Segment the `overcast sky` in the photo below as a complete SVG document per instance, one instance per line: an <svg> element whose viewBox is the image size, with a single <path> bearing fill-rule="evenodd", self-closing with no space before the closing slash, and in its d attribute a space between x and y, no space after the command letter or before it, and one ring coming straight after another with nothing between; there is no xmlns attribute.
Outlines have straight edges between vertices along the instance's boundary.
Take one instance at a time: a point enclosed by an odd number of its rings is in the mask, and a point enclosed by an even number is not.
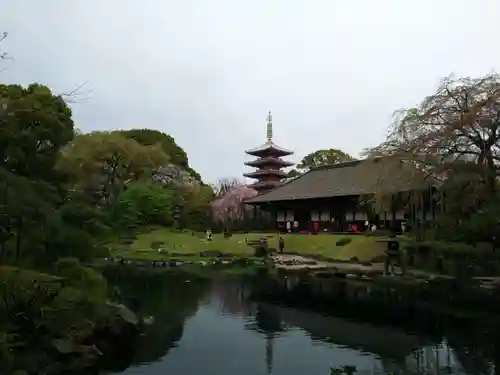
<svg viewBox="0 0 500 375"><path fill-rule="evenodd" d="M10 33L2 48L16 59L3 64L6 69L0 76L0 81L27 84L34 81L46 84L59 93L66 92L88 80L86 102L73 105L75 124L84 131L147 127L168 133L186 150L191 164L208 183L221 177L240 176L246 170L244 150L258 146L265 141L267 111L273 111L274 139L277 144L295 151L292 161L298 161L307 153L323 148L339 148L356 156L363 149L383 141L394 110L414 105L436 88L441 77L451 74L477 76L500 70L500 0L141 0L0 0L0 29Z"/></svg>

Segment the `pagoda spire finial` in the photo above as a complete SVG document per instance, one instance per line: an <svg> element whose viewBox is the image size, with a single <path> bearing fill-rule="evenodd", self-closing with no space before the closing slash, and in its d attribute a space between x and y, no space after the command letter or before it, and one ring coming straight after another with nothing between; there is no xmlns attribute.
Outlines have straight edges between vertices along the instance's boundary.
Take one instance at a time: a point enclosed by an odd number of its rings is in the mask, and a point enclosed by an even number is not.
<svg viewBox="0 0 500 375"><path fill-rule="evenodd" d="M271 142L273 134L272 123L272 116L271 111L270 109L267 118L267 142Z"/></svg>

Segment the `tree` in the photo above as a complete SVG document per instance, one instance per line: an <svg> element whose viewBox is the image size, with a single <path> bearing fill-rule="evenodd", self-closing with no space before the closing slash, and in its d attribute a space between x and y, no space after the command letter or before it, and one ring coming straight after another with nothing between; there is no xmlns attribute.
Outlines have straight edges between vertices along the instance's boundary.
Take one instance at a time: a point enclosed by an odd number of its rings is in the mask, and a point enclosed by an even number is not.
<svg viewBox="0 0 500 375"><path fill-rule="evenodd" d="M208 224L210 220L211 210L211 203L214 198L214 194L210 186L202 185L196 185L187 191L184 201L185 205L184 212L185 227L191 228L197 230L206 230Z"/></svg>
<svg viewBox="0 0 500 375"><path fill-rule="evenodd" d="M338 149L321 149L323 150L318 150L305 156L302 160L297 166L297 168L302 169L308 170L315 167L323 166L328 165L337 164L350 161L355 160L353 157L342 151Z"/></svg>
<svg viewBox="0 0 500 375"><path fill-rule="evenodd" d="M181 167L171 164L166 166L159 169L154 177L155 181L160 184L168 186L185 186L199 185L201 182L194 177L187 171Z"/></svg>
<svg viewBox="0 0 500 375"><path fill-rule="evenodd" d="M112 211L112 222L117 224L123 228L138 227L142 225L171 225L173 221L172 217L174 205L174 199L173 192L159 185L152 182L137 182L128 186L126 190L122 191L119 195L116 207Z"/></svg>
<svg viewBox="0 0 500 375"><path fill-rule="evenodd" d="M0 166L17 175L39 180L49 181L56 175L54 168L59 155L59 150L72 140L74 126L71 116L71 111L61 97L53 95L48 87L36 84L32 84L25 88L18 85L0 85Z"/></svg>
<svg viewBox="0 0 500 375"><path fill-rule="evenodd" d="M201 181L200 175L189 166L187 154L181 147L177 145L173 137L165 133L150 129L133 129L129 130L116 131L119 133L128 138L134 139L139 143L146 146L151 146L158 145L169 158L170 163L183 168L190 173L193 177L199 181Z"/></svg>
<svg viewBox="0 0 500 375"><path fill-rule="evenodd" d="M449 171L471 171L479 175L491 191L496 189L496 180L500 175L500 76L494 74L475 79L468 78L454 79L450 77L443 80L437 91L425 99L418 107L402 110L398 112L388 138L385 142L372 151L386 155L394 155L404 160L410 160L437 178L445 179Z"/></svg>
<svg viewBox="0 0 500 375"><path fill-rule="evenodd" d="M495 235L498 225L497 218L500 212L498 184L500 155L500 76L494 74L475 79L467 78L455 79L451 77L445 78L435 93L425 98L419 106L398 111L387 140L377 147L368 151L373 155L384 155L401 161L440 183L439 193L433 198L439 202L441 212L438 222L438 234L446 239L466 241L490 241Z"/></svg>
<svg viewBox="0 0 500 375"><path fill-rule="evenodd" d="M0 210L1 230L0 241L2 257L11 252L17 260L22 257L25 250L29 250L29 257L40 257L37 253L49 235L47 228L52 217L56 215L57 205L61 204L62 199L61 192L63 177L55 168L59 152L73 137L73 123L70 110L62 98L53 94L46 86L33 84L25 88L18 85L0 85Z"/></svg>
<svg viewBox="0 0 500 375"><path fill-rule="evenodd" d="M64 150L60 161L60 169L72 175L75 187L93 194L100 200L104 199L112 205L127 183L144 179L150 179L160 168L168 163L168 158L158 146L144 146L117 133L99 132L95 132L77 136L73 142Z"/></svg>
<svg viewBox="0 0 500 375"><path fill-rule="evenodd" d="M216 197L221 197L223 196L233 189L235 186L242 185L242 183L236 178L232 177L225 177L227 178L222 178L217 181L215 185L212 186L212 188Z"/></svg>
<svg viewBox="0 0 500 375"><path fill-rule="evenodd" d="M254 196L257 195L257 191L242 184L236 184L227 192L222 196L221 196L212 203L212 212L215 219L219 221L234 221L243 220L246 212L251 209L248 205L245 205L245 200Z"/></svg>
<svg viewBox="0 0 500 375"><path fill-rule="evenodd" d="M302 173L298 170L294 168L293 168L288 172L287 177L288 178L292 178L300 176Z"/></svg>
<svg viewBox="0 0 500 375"><path fill-rule="evenodd" d="M45 234L43 230L50 218L55 212L54 207L51 205L55 200L50 189L46 184L30 180L22 176L18 176L3 169L0 169L0 212L1 228L0 258L3 258L12 249L12 257L18 260L22 257L24 248L29 248L33 253L38 247L37 242L43 240ZM10 242L11 248L7 248Z"/></svg>
<svg viewBox="0 0 500 375"><path fill-rule="evenodd" d="M6 39L8 35L8 33L6 32L0 32L0 43ZM8 57L8 56L6 52L2 52L1 48L0 50L0 60L5 59Z"/></svg>

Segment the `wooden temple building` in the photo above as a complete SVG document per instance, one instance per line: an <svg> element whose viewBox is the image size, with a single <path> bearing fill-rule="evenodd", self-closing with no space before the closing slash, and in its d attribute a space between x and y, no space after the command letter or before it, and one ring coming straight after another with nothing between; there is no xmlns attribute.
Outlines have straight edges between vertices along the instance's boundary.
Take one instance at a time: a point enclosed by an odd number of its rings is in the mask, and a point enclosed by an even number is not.
<svg viewBox="0 0 500 375"><path fill-rule="evenodd" d="M318 222L320 230L345 231L352 225L364 225L366 221L376 224L379 228L393 228L401 226L401 222L417 223L433 222L436 214L436 204L433 183L415 168L410 168L402 162L383 158L372 158L315 168L292 180L244 201L247 204L259 207L260 211L267 211L273 215L278 228L282 228L286 221L297 221L301 230L311 230L312 223ZM377 209L375 214L366 201L381 196L386 197L377 201L384 201L383 207Z"/></svg>
<svg viewBox="0 0 500 375"><path fill-rule="evenodd" d="M294 165L294 163L282 159L282 157L292 155L293 151L288 150L278 146L272 141L273 132L272 125L272 118L270 111L267 120L267 139L264 144L256 148L245 151L248 155L257 157L257 159L245 163L245 165L252 167L257 168L255 171L243 174L246 177L258 180L248 186L260 193L269 191L281 185L283 180L288 175L281 169Z"/></svg>

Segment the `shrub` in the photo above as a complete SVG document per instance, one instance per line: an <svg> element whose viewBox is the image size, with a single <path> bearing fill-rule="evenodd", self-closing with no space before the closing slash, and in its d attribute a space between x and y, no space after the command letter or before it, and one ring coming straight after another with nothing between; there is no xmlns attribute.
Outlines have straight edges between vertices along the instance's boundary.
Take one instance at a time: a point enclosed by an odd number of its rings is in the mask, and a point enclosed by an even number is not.
<svg viewBox="0 0 500 375"><path fill-rule="evenodd" d="M65 278L9 267L0 267L0 351L0 373L10 373L11 369L25 370L19 373L67 373L66 369L77 370L93 363L98 357L98 349L85 345L100 327L109 327L112 332L118 332L118 324L116 308L107 304L105 300L99 301L95 298L96 294L94 286L102 287L100 275L91 269L81 266L76 259L61 259L55 267ZM74 283L65 277L70 277L78 281ZM81 284L81 289L75 286Z"/></svg>
<svg viewBox="0 0 500 375"><path fill-rule="evenodd" d="M468 253L471 254L477 251L474 246L463 243L451 242L432 242L428 244L432 250L441 255L466 254Z"/></svg>
<svg viewBox="0 0 500 375"><path fill-rule="evenodd" d="M150 247L151 249L156 250L157 250L164 246L165 243L162 241L153 241L152 243L151 241Z"/></svg>
<svg viewBox="0 0 500 375"><path fill-rule="evenodd" d="M267 257L268 253L268 248L267 250L266 246L259 245L255 247L254 256L260 258Z"/></svg>
<svg viewBox="0 0 500 375"><path fill-rule="evenodd" d="M339 239L336 243L336 246L344 246L352 242L352 238L343 238Z"/></svg>
<svg viewBox="0 0 500 375"><path fill-rule="evenodd" d="M462 243L455 242L433 241L423 241L421 242L409 242L404 245L404 248L407 252L412 253L416 252L421 253L434 253L438 255L444 255L465 254L469 254L478 253L474 246Z"/></svg>
<svg viewBox="0 0 500 375"><path fill-rule="evenodd" d="M67 285L85 291L91 299L98 301L105 301L107 297L107 283L103 276L89 267L86 267L80 264L77 259L71 258L64 258L57 261L55 265L55 270L57 275L66 279L67 281Z"/></svg>

